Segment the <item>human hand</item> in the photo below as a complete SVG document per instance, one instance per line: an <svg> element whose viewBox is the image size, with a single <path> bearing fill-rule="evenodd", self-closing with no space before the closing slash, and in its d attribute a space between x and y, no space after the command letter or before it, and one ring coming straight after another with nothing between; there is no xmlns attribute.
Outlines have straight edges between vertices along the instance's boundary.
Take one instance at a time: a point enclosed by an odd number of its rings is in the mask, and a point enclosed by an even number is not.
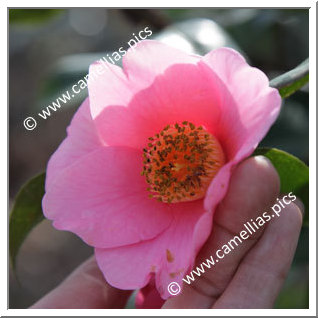
<svg viewBox="0 0 318 318"><path fill-rule="evenodd" d="M259 228L256 232L227 255L217 264L195 280L191 285L184 284L182 293L177 297L171 298L164 304L163 308L210 308L221 309L230 308L235 309L242 308L246 309L253 308L272 308L287 275L295 252L302 223L302 214L303 207L301 201L292 202L283 209L279 217L275 216L265 226ZM279 178L276 171L267 158L263 157L253 157L241 163L233 174L227 195L221 203L215 213L212 232L209 238L197 257L197 263L194 267L198 266L241 231L245 229L242 225L252 219L254 220L264 212L269 210L279 196Z"/></svg>
<svg viewBox="0 0 318 318"><path fill-rule="evenodd" d="M279 217L275 217L230 253L219 263L194 280L190 285L184 284L182 292L178 295L167 300L161 308L272 308L275 300L283 284L293 258L297 244L302 222L302 206L300 202L295 201L286 206L282 211ZM251 219L254 220L275 203L279 193L279 178L275 170L269 161L263 157L254 157L246 160L237 167L232 176L230 185L226 196L215 212L213 229L210 236L197 257L197 263L194 267L198 266L241 231L244 224ZM123 308L132 291L119 290L107 284L93 257L79 267L64 281L56 288L29 308Z"/></svg>

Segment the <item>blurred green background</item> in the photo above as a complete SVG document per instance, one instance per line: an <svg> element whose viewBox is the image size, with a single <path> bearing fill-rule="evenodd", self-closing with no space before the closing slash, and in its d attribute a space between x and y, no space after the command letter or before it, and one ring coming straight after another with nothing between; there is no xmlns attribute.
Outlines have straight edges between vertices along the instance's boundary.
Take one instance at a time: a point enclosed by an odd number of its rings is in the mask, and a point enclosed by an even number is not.
<svg viewBox="0 0 318 318"><path fill-rule="evenodd" d="M65 130L78 106L87 94L87 90L63 106L47 120L39 121L35 130L27 131L23 126L23 120L29 116L34 116L68 89L88 72L88 67L93 61L126 45L134 33L148 26L154 32L150 39L156 39L192 53L203 54L217 47L226 46L232 47L240 51L252 65L259 68L272 78L295 67L308 57L309 37L308 20L310 11L301 9L143 9L9 9L9 187L10 205L20 186L34 175L45 170L48 159L66 135ZM62 281L73 269L94 252L73 234L54 230L48 221L44 221L34 229L23 245L17 260L17 279L10 271L9 308L26 308ZM308 164L308 114L309 106L308 85L285 101L279 118L260 145L265 146L276 147L293 154ZM276 303L275 308L308 308L308 227L303 227L294 261L283 289Z"/></svg>

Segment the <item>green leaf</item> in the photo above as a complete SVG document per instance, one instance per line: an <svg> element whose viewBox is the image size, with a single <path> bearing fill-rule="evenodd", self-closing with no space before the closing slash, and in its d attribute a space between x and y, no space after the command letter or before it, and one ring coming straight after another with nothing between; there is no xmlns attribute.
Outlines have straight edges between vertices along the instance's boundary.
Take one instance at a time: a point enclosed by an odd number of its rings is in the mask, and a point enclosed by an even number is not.
<svg viewBox="0 0 318 318"><path fill-rule="evenodd" d="M280 94L282 98L288 97L297 91L309 81L309 59L307 59L294 69L286 73L281 75L270 81L270 86L278 89Z"/></svg>
<svg viewBox="0 0 318 318"><path fill-rule="evenodd" d="M275 304L274 309L296 309L309 308L309 287L308 274L306 271L305 267L292 266L286 281L285 282L283 288L277 298Z"/></svg>
<svg viewBox="0 0 318 318"><path fill-rule="evenodd" d="M10 215L9 224L9 252L13 268L15 268L17 253L25 238L35 225L44 219L42 211L41 203L44 193L45 173L36 176L30 180L22 187L17 196Z"/></svg>
<svg viewBox="0 0 318 318"><path fill-rule="evenodd" d="M301 199L305 207L305 211L304 224L308 225L309 197L309 170L308 166L296 157L284 151L273 148L258 148L254 151L253 155L262 155L268 158L276 169L279 175L280 179L281 187L280 189L281 193L286 193L293 192L297 197Z"/></svg>
<svg viewBox="0 0 318 318"><path fill-rule="evenodd" d="M65 10L59 9L9 9L9 23L30 24L34 24L43 23L49 20L58 15Z"/></svg>

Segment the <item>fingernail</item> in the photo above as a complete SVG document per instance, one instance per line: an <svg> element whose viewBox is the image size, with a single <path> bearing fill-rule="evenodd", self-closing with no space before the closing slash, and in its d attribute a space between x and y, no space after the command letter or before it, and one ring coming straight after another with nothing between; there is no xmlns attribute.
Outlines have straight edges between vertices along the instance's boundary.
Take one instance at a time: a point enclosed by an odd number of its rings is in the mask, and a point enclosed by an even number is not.
<svg viewBox="0 0 318 318"><path fill-rule="evenodd" d="M272 165L271 161L266 157L262 155L259 155L254 157L257 162L264 165Z"/></svg>

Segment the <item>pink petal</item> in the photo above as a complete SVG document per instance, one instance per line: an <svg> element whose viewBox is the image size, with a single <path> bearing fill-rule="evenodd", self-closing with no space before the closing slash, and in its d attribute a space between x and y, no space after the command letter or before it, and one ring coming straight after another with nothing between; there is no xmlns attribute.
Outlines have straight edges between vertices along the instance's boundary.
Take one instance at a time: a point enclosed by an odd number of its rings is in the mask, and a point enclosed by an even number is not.
<svg viewBox="0 0 318 318"><path fill-rule="evenodd" d="M176 49L165 45L157 41L145 40L137 44L135 49L129 49L123 59L123 70L119 67L101 60L94 63L90 66L89 73L88 89L91 102L91 112L94 119L101 113L104 108L110 105L128 105L134 93L151 85L156 77L164 73L166 69L175 64L186 63L196 63L199 57L191 56Z"/></svg>
<svg viewBox="0 0 318 318"><path fill-rule="evenodd" d="M222 139L233 139L232 148L228 153L229 161L235 157L237 162L251 154L261 140L266 134L276 119L279 113L281 103L281 99L278 90L269 87L268 79L264 73L258 69L249 66L241 55L237 52L228 48L222 48L213 51L204 56L200 64L202 67L207 66L221 79L232 96L236 104L236 108L234 113L233 107L226 107L223 111L222 117L219 124L219 129L224 131Z"/></svg>
<svg viewBox="0 0 318 318"><path fill-rule="evenodd" d="M231 161L225 165L219 170L217 174L212 181L206 193L204 201L204 206L207 211L210 211L214 213L216 207L222 200L226 194L228 187L232 170L235 164L235 161Z"/></svg>
<svg viewBox="0 0 318 318"><path fill-rule="evenodd" d="M143 88L150 86L156 77L163 75L168 68L177 64L196 64L200 58L199 56L190 55L182 51L166 45L160 42L151 40L146 40L139 43L136 48L127 52L123 59L123 67L130 81Z"/></svg>
<svg viewBox="0 0 318 318"><path fill-rule="evenodd" d="M95 118L95 122L102 137L108 145L120 145L129 146L140 149L146 145L148 138L158 133L168 124L180 123L186 120L192 122L196 125L204 125L211 133L218 134L217 126L222 115L222 107L225 102L235 110L234 103L231 96L217 76L213 75L213 71L208 77L205 72L197 66L190 64L178 64L167 69L163 75L157 77L152 84L152 85L136 94L127 107L121 106L108 106Z"/></svg>
<svg viewBox="0 0 318 318"><path fill-rule="evenodd" d="M133 96L139 89L139 87L128 81L126 75L123 70L119 67L110 63L97 61L90 66L89 71L88 89L90 102L90 107L92 118L94 119L99 116L104 109L110 105L128 105Z"/></svg>
<svg viewBox="0 0 318 318"><path fill-rule="evenodd" d="M224 104L222 115L217 129L221 132L219 136L219 140L226 151L228 162L224 167L222 167L212 182L207 192L204 205L208 211L214 210L216 206L225 196L230 178L231 172L235 165L252 153L268 131L276 119L279 113L281 103L281 99L277 90L269 87L269 83L265 74L259 70L248 65L242 56L237 52L231 49L224 48L213 51L204 56L200 65L209 75L213 70L223 82L235 101L235 105L227 103Z"/></svg>
<svg viewBox="0 0 318 318"><path fill-rule="evenodd" d="M48 188L43 200L43 210L46 217L54 221L53 225L58 229L72 231L82 238L87 244L102 248L119 246L127 244L132 244L155 237L168 227L171 222L172 216L169 205L161 203L147 197L146 184L144 177L140 175L142 168L142 152L128 148L100 147L99 149L84 156L68 167L54 179L54 183Z"/></svg>
<svg viewBox="0 0 318 318"><path fill-rule="evenodd" d="M171 296L167 289L168 285L172 282L178 282L182 287L182 279L187 271L192 268L197 252L210 233L212 221L212 214L204 212L201 200L191 202L172 204L174 219L169 228L156 238L136 244L112 249L95 249L96 259L108 283L117 288L124 289L135 289L145 287L149 282L153 272L156 276L156 285L161 297L165 299ZM200 221L204 217L204 222Z"/></svg>
<svg viewBox="0 0 318 318"><path fill-rule="evenodd" d="M89 100L87 97L75 114L67 130L67 138L63 141L55 152L51 157L48 163L46 174L46 188L48 188L55 178L62 173L64 169L75 162L83 156L97 149L102 145L102 141L98 137L90 112L89 105Z"/></svg>

